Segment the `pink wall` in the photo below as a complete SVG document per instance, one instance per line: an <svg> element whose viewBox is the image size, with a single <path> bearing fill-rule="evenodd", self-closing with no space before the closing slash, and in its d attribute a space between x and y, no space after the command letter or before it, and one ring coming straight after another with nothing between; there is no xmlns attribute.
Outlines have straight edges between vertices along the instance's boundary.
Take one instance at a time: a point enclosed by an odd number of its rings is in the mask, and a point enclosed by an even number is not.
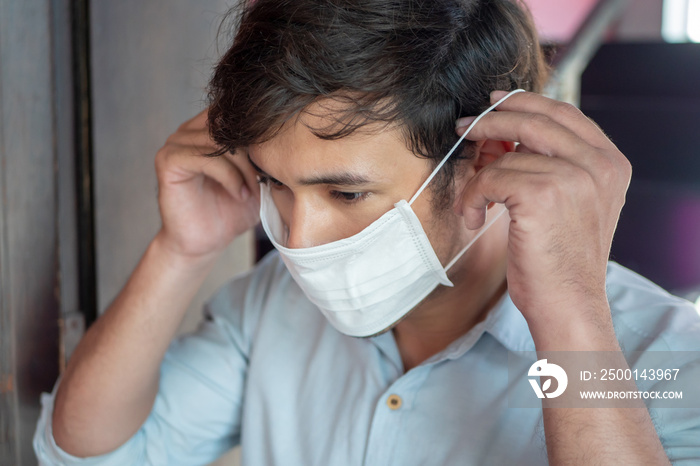
<svg viewBox="0 0 700 466"><path fill-rule="evenodd" d="M524 0L531 10L541 36L544 40L565 43L569 40L598 0ZM627 5L617 28L616 34L617 40L661 40L661 23L663 0L630 0Z"/></svg>
<svg viewBox="0 0 700 466"><path fill-rule="evenodd" d="M541 36L543 40L558 42L566 42L570 39L587 15L597 2L597 0L525 0L525 2L530 8Z"/></svg>
<svg viewBox="0 0 700 466"><path fill-rule="evenodd" d="M617 39L625 41L662 41L661 30L662 24L663 0L634 0L629 1L617 29Z"/></svg>

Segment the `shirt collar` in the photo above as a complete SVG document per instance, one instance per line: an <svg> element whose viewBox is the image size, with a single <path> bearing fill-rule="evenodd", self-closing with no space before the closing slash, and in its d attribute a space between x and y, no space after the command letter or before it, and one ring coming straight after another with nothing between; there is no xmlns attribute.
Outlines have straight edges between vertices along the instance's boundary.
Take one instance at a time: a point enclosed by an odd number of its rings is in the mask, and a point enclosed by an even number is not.
<svg viewBox="0 0 700 466"><path fill-rule="evenodd" d="M459 358L472 348L478 341L484 333L488 333L510 351L535 351L535 346L526 321L522 314L513 303L507 291L488 314L486 318L473 327L470 331L453 342L444 350L425 361L425 364L438 362L442 360Z"/></svg>
<svg viewBox="0 0 700 466"><path fill-rule="evenodd" d="M493 310L495 316L490 325L484 330L489 333L504 346L511 351L535 351L535 346L527 322L522 314L512 301L507 291Z"/></svg>
<svg viewBox="0 0 700 466"><path fill-rule="evenodd" d="M448 359L458 359L471 349L485 333L489 333L493 337L507 349L511 351L535 351L535 346L526 321L511 299L507 291L488 314L486 318L477 324L469 331L450 344L447 348L424 361L421 365L435 363ZM403 372L403 367L398 349L391 331L369 339L385 354L385 356L396 365L399 372Z"/></svg>

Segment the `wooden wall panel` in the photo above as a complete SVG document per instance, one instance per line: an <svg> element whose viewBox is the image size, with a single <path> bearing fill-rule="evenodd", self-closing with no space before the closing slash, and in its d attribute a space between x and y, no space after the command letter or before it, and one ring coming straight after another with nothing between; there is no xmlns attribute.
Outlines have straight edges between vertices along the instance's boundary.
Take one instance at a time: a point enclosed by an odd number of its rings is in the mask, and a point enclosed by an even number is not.
<svg viewBox="0 0 700 466"><path fill-rule="evenodd" d="M46 0L0 0L0 323L0 464L36 465L31 446L31 438L38 415L40 391L51 389L58 373L58 264L56 215L57 201L54 137L51 26L51 2Z"/></svg>
<svg viewBox="0 0 700 466"><path fill-rule="evenodd" d="M100 312L106 308L121 288L160 225L156 195L156 180L153 160L157 150L180 123L193 116L204 107L204 89L217 53L215 41L217 28L224 12L228 9L227 2L212 0L198 2L163 0L144 2L137 0L114 2L104 0L92 2L91 8L93 112L98 283L98 300ZM235 243L226 253L191 308L198 316L202 299L225 279L251 264L250 238L246 237Z"/></svg>
<svg viewBox="0 0 700 466"><path fill-rule="evenodd" d="M204 89L217 56L216 35L219 24L230 3L222 0L191 1L179 0L126 0L118 1L96 0L91 3L91 41L97 253L98 307L102 313L123 286L148 244L160 227L156 195L157 184L153 162L156 151L179 125L204 108ZM249 267L253 259L252 234L237 240L225 253L193 302L182 326L181 331L192 329L200 319L202 302L219 286L235 274Z"/></svg>

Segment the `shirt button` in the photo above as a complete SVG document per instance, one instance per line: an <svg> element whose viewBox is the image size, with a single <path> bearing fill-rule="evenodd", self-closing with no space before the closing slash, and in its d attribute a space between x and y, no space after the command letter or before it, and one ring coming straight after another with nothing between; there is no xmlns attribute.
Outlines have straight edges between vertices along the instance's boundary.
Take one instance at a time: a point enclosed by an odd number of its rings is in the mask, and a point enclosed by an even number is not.
<svg viewBox="0 0 700 466"><path fill-rule="evenodd" d="M395 394L393 394L388 397L387 402L388 407L393 410L399 410L402 404L402 401L401 397Z"/></svg>

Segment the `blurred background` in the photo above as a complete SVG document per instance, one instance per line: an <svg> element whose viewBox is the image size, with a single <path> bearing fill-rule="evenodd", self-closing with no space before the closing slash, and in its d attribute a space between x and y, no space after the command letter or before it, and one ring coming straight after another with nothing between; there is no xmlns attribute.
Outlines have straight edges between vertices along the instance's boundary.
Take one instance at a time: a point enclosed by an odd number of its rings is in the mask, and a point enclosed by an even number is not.
<svg viewBox="0 0 700 466"><path fill-rule="evenodd" d="M160 226L153 159L157 150L178 125L204 108L204 88L217 57L225 50L229 34L216 34L230 0L139 0L0 0L0 465L35 465L31 441L39 410L39 394L50 389L84 331L114 299ZM600 125L632 162L634 175L613 245L611 258L639 272L673 292L696 302L700 293L700 92L700 0L528 0L554 71L547 94L576 104ZM192 304L180 331L192 330L200 318L202 301L230 277L249 268L266 247L260 235L252 232L231 244ZM239 464L235 451L215 464Z"/></svg>

